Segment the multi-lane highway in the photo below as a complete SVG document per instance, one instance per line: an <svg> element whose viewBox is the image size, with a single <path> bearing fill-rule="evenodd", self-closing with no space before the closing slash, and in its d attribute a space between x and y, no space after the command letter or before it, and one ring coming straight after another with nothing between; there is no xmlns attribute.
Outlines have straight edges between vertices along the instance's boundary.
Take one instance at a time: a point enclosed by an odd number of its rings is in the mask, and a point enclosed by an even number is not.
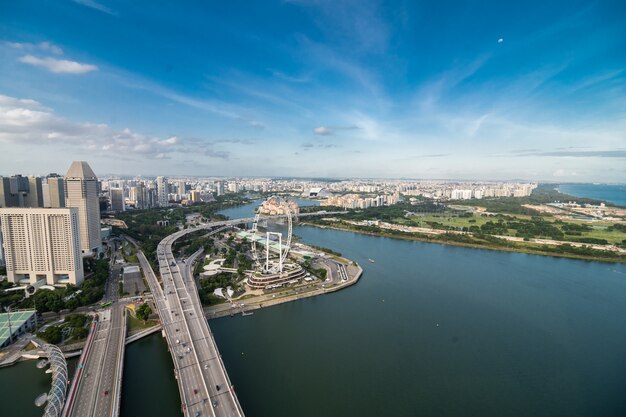
<svg viewBox="0 0 626 417"><path fill-rule="evenodd" d="M157 252L161 285L143 252L139 251L137 255L150 287L174 363L175 371L178 382L183 414L187 416L219 416L240 417L244 415L226 371L202 309L192 271L193 262L202 251L197 252L179 265L172 251L172 246L175 241L186 234L199 230L210 230L209 234L216 233L229 226L253 222L255 218L245 218L208 223L177 232L163 239L158 245ZM299 217L339 214L344 212L303 213Z"/></svg>
<svg viewBox="0 0 626 417"><path fill-rule="evenodd" d="M87 353L78 385L74 396L66 409L65 416L88 417L109 417L118 415L121 393L121 378L123 366L123 359L126 330L126 321L122 304L114 304L111 308L100 312L98 316L98 321L94 329L93 341Z"/></svg>
<svg viewBox="0 0 626 417"><path fill-rule="evenodd" d="M172 243L190 230L188 229L169 236L160 243L157 250L162 287L157 280L143 253L139 253L139 259L146 273L174 362L180 391L183 413L189 416L221 416L242 417L243 413L228 377L214 340L204 316L191 270L193 262L200 252L193 255L180 266L172 254Z"/></svg>

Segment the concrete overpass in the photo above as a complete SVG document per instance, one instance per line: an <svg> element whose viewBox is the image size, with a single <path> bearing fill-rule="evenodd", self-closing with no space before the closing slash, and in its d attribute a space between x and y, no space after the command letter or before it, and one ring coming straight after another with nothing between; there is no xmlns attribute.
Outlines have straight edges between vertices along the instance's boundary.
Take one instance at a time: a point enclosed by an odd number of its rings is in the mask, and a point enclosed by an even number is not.
<svg viewBox="0 0 626 417"><path fill-rule="evenodd" d="M77 369L71 385L63 416L90 417L115 417L119 415L126 329L126 318L123 305L115 303L111 308L98 313L98 320L93 323L90 334L81 355Z"/></svg>
<svg viewBox="0 0 626 417"><path fill-rule="evenodd" d="M142 252L138 252L138 257L147 277L162 324L164 333L174 362L175 371L178 382L183 414L187 416L218 416L243 417L244 415L226 371L213 337L204 316L191 270L193 262L202 252L198 251L179 266L172 253L172 243L187 233L197 230L197 228L175 233L162 240L157 249L162 286L158 282L154 272Z"/></svg>
<svg viewBox="0 0 626 417"><path fill-rule="evenodd" d="M188 234L201 230L208 230L210 236L232 226L254 222L254 217L244 218L205 223L195 227L181 230L163 239L158 245L157 254L161 284L144 254L139 250L137 255L146 276L163 329L173 361L180 394L183 414L187 416L240 417L244 415L225 368L202 308L192 271L194 261L202 253L201 249L179 264L172 251L172 246L176 240ZM343 211L318 213L303 213L297 217L322 216L346 213ZM277 218L288 217L285 215L267 217Z"/></svg>

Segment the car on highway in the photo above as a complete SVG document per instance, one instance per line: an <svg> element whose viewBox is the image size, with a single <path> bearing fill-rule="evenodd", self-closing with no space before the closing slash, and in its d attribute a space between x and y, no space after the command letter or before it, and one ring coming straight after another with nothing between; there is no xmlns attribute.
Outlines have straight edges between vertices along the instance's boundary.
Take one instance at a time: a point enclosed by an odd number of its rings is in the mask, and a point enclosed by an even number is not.
<svg viewBox="0 0 626 417"><path fill-rule="evenodd" d="M212 403L212 404L214 408L217 407L218 404L216 400L215 399Z"/></svg>
<svg viewBox="0 0 626 417"><path fill-rule="evenodd" d="M193 393L197 395L198 392L197 389L192 390L195 392Z"/></svg>
<svg viewBox="0 0 626 417"><path fill-rule="evenodd" d="M216 385L216 390L219 391L220 391L220 386L218 385Z"/></svg>
<svg viewBox="0 0 626 417"><path fill-rule="evenodd" d="M109 392L108 390L105 390L104 393L105 396L107 396Z"/></svg>

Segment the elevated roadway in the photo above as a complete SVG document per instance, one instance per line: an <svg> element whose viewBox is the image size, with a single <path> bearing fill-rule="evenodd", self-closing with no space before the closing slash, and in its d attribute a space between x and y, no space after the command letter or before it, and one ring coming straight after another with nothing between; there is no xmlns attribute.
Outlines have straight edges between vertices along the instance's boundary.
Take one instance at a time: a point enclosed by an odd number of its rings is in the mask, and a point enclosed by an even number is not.
<svg viewBox="0 0 626 417"><path fill-rule="evenodd" d="M192 272L195 259L201 254L201 249L183 262L178 263L172 251L172 246L176 240L187 234L201 230L208 230L208 236L235 225L250 223L254 222L254 217L244 218L205 223L195 227L179 231L163 239L158 245L157 254L161 284L144 254L139 250L137 255L150 287L173 361L181 399L182 412L185 416L240 417L244 415L228 376L214 339L211 333L201 305ZM340 212L308 213L301 214L297 217L322 216L345 213ZM271 218L287 217L284 215Z"/></svg>
<svg viewBox="0 0 626 417"><path fill-rule="evenodd" d="M143 253L138 252L138 257L144 270L155 301L155 305L161 319L163 328L174 363L176 375L178 382L183 414L187 416L218 416L243 417L244 415L227 374L202 309L191 271L191 266L201 251L196 252L180 267L172 253L172 245L175 240L193 229L173 234L161 241L157 249L162 286L159 282Z"/></svg>
<svg viewBox="0 0 626 417"><path fill-rule="evenodd" d="M93 335L90 335L90 343L79 363L81 370L72 386L63 416L90 417L118 417L121 395L121 383L123 367L125 338L126 332L126 319L122 304L115 303L110 309L99 312L97 321L92 329Z"/></svg>

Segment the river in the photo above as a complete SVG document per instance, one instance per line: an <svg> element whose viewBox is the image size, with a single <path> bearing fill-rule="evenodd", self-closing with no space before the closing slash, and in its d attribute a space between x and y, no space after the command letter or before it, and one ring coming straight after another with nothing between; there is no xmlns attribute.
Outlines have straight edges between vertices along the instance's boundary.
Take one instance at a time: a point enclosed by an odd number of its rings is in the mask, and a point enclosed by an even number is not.
<svg viewBox="0 0 626 417"><path fill-rule="evenodd" d="M563 184L558 187L560 192L574 196L602 200L622 206L626 206L626 184Z"/></svg>
<svg viewBox="0 0 626 417"><path fill-rule="evenodd" d="M626 267L622 265L475 249L390 239L332 230L298 226L294 230L305 242L335 249L364 266L364 275L358 284L339 292L255 311L252 316L215 319L209 322L247 417L378 416L616 416L626 416L626 331ZM171 375L172 363L163 340L155 335L144 344L132 344L127 350L121 416L172 416L179 407L178 391ZM30 377L5 369L0 370L2 388L11 377L21 384L29 384ZM224 211L234 217L250 215L251 206Z"/></svg>

